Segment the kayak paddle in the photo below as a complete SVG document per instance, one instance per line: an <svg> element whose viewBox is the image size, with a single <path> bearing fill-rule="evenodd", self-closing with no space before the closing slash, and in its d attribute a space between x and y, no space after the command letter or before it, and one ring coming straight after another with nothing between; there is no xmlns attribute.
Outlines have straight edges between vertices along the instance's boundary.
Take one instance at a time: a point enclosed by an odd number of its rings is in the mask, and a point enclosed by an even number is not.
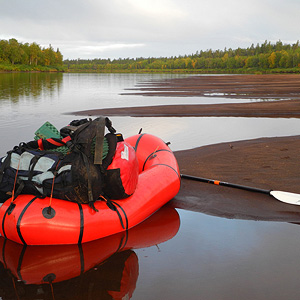
<svg viewBox="0 0 300 300"><path fill-rule="evenodd" d="M296 205L300 205L300 194L293 193L281 191L268 190L257 188L242 185L225 182L217 180L208 179L194 176L183 174L181 174L181 178L188 179L218 185L230 187L244 190L262 193L272 196L278 200L283 202L286 203Z"/></svg>

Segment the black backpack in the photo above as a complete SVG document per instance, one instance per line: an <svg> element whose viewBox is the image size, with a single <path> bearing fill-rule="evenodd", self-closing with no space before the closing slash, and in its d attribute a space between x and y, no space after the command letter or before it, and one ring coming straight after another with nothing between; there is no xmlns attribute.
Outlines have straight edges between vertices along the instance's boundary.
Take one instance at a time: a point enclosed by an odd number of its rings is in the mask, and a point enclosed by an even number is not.
<svg viewBox="0 0 300 300"><path fill-rule="evenodd" d="M0 187L2 202L11 196L13 190L15 199L20 193L32 194L40 196L48 196L80 203L89 203L94 208L94 201L98 199L102 192L104 172L112 161L118 141L123 140L122 135L116 134L111 122L108 118L101 117L94 120L88 119L74 121L60 130L63 139L51 138L46 140L32 141L28 143L23 143L16 147L12 150L7 152L7 156L0 159ZM108 146L108 153L103 157L103 145L104 139ZM57 151L62 146L67 146L69 150L67 154ZM105 126L110 132L104 136ZM38 147L44 149L39 151Z"/></svg>

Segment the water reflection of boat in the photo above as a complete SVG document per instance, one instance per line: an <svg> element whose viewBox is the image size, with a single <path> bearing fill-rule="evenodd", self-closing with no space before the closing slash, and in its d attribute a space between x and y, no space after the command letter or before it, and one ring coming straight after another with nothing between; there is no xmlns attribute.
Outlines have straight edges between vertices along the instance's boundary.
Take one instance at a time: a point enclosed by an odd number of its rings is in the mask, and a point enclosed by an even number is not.
<svg viewBox="0 0 300 300"><path fill-rule="evenodd" d="M20 296L24 299L37 299L37 294L39 299L52 299L49 294L59 300L59 295L69 299L87 299L87 294L91 295L91 299L117 299L122 299L126 295L130 298L135 288L139 270L137 255L131 249L147 247L164 242L175 236L178 231L180 224L179 216L176 210L167 205L142 223L126 232L122 232L108 237L91 242L78 245L25 246L0 237L0 246L1 250L0 259L0 296L4 299L15 299L7 296L16 295L16 300Z"/></svg>

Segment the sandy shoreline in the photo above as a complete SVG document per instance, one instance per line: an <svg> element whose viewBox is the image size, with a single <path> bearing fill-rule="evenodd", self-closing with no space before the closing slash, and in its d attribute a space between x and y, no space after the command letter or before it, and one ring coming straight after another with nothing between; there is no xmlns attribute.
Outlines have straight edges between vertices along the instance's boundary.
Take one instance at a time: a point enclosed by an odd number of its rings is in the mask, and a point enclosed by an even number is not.
<svg viewBox="0 0 300 300"><path fill-rule="evenodd" d="M232 76L196 76L152 82L143 84L130 93L148 96L198 96L211 97L215 94L221 94L225 98L270 99L275 101L233 104L191 105L171 105L106 109L98 109L78 112L74 113L78 115L135 116L144 117L169 116L217 116L291 118L300 118L300 75L234 75ZM175 152L182 173L266 189L272 189L300 193L300 136L277 138L267 138L212 145L184 151ZM244 191L187 180L182 180L182 185L179 193L171 202L175 207L204 213L227 218L289 222L300 223L300 206L285 204L267 195Z"/></svg>
<svg viewBox="0 0 300 300"><path fill-rule="evenodd" d="M269 189L300 193L300 173L299 168L300 150L300 136L290 136L292 137L265 138L229 143L216 144L189 150L174 152L179 164L181 173L217 180L265 189ZM253 192L250 192L183 179L181 188L178 194L171 202L175 207L209 214L221 217L243 219L300 223L300 206L286 204L279 201L270 196Z"/></svg>

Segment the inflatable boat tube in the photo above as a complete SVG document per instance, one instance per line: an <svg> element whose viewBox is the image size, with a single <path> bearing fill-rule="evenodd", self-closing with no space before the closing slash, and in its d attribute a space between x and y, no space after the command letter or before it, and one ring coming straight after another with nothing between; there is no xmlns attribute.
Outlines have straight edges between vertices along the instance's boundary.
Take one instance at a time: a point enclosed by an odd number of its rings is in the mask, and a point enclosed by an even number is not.
<svg viewBox="0 0 300 300"><path fill-rule="evenodd" d="M174 197L180 189L180 174L177 162L172 151L160 138L149 134L140 134L127 138L125 141L135 148L139 164L139 175L137 187L133 195L125 199L112 201L113 207L109 207L105 201L96 201L95 206L98 212L94 210L87 204L81 204L54 198L39 198L33 195L20 195L13 202L9 198L0 209L0 232L3 237L18 243L26 245L48 245L71 244L80 244L95 240L130 229L143 221Z"/></svg>

